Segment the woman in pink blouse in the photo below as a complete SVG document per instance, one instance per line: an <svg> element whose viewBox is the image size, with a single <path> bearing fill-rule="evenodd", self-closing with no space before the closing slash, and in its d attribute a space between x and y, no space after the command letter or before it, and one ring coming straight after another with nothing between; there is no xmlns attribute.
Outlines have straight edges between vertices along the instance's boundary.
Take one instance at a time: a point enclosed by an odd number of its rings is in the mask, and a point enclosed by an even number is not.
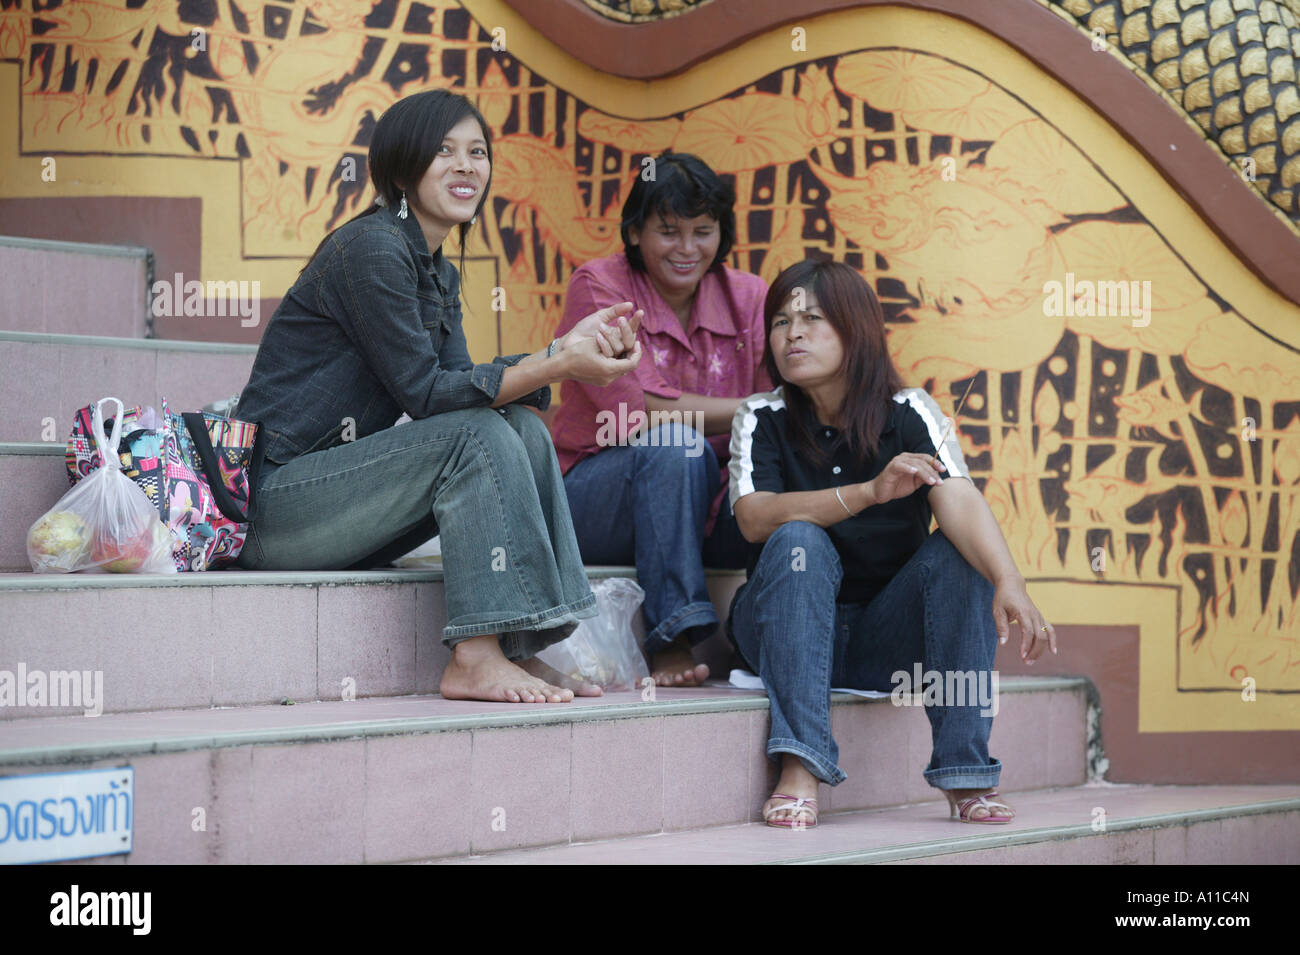
<svg viewBox="0 0 1300 955"><path fill-rule="evenodd" d="M565 380L552 431L584 563L635 565L644 592L645 650L658 685L695 685L707 678L708 668L695 662L691 648L712 634L719 623L706 588L704 567L744 567L747 545L736 526L727 497L727 461L732 417L743 398L771 387L763 366L765 281L724 265L735 239L734 191L695 155L661 154L635 182L621 215L625 252L584 264L571 275L559 336L598 308L629 300L645 312L638 334L644 358L636 370L606 388Z"/></svg>

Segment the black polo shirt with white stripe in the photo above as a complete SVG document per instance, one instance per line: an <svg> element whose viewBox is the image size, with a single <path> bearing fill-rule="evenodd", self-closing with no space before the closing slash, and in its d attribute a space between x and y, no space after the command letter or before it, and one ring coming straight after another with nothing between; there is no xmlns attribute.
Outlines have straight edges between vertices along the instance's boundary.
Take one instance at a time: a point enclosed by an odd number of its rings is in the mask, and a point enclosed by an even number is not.
<svg viewBox="0 0 1300 955"><path fill-rule="evenodd" d="M869 481L879 474L895 456L906 451L933 455L943 437L944 417L934 400L921 388L904 389L892 397L890 413L875 456L859 469L837 429L819 424L815 436L829 462L817 468L794 447L786 429L788 412L780 388L773 392L750 396L735 414L730 447L730 497L733 509L740 497L763 490L776 493L817 491ZM927 498L932 486L925 484L908 496L868 507L859 514L825 528L839 554L844 573L837 601L844 603L869 603L907 562L927 538L932 517ZM944 440L940 460L948 470L939 472L944 479L969 476L954 434ZM761 545L750 546L747 573L752 575L762 550Z"/></svg>

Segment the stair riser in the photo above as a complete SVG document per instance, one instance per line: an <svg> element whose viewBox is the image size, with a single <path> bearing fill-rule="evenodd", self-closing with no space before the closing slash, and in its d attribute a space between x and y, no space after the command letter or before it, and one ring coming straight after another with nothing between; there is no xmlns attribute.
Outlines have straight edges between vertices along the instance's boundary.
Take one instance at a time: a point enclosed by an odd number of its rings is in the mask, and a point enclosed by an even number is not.
<svg viewBox="0 0 1300 955"><path fill-rule="evenodd" d="M31 571L26 551L26 536L29 529L42 514L55 505L61 496L70 488L63 455L0 454L0 571ZM0 627L9 626L8 621L0 620Z"/></svg>
<svg viewBox="0 0 1300 955"><path fill-rule="evenodd" d="M884 864L1003 865L1300 865L1300 812L1263 813L1159 828L1131 830L1014 846L1007 846L902 860ZM1195 905L1177 907L1178 914L1224 914L1222 910L1197 912ZM1131 914L1116 907L1115 915ZM1151 908L1144 908L1141 914L1152 914ZM1174 914L1162 910L1156 915Z"/></svg>
<svg viewBox="0 0 1300 955"><path fill-rule="evenodd" d="M127 405L152 405L158 409L164 396L173 411L190 411L240 392L247 382L255 356L250 353L229 353L0 340L0 367L6 371L0 379L0 441L46 441L49 436L49 420L53 419L55 442L62 446L70 432L75 411L106 396L118 397Z"/></svg>
<svg viewBox="0 0 1300 955"><path fill-rule="evenodd" d="M313 700L342 700L346 691L360 697L435 693L449 655L440 638L446 620L441 582L342 586L168 586L122 589L86 589L0 593L1 669L15 670L21 660L28 672L70 670L103 672L103 713ZM0 719L78 714L79 710L45 706L0 708ZM114 621L112 633L100 633L100 621Z"/></svg>
<svg viewBox="0 0 1300 955"><path fill-rule="evenodd" d="M440 639L446 623L444 585L440 582L335 585L176 586L0 592L0 668L17 674L19 663L47 675L56 671L102 672L104 713L314 700L342 700L347 692L358 698L436 693L450 654ZM0 720L81 714L83 708L52 707L49 694L44 706L0 706ZM699 656L717 672L724 674L730 647L720 632L700 647ZM739 577L710 577L710 586L719 615L724 614ZM645 633L640 611L631 625L638 642ZM114 621L114 632L101 635L97 621Z"/></svg>
<svg viewBox="0 0 1300 955"><path fill-rule="evenodd" d="M332 742L237 747L153 755L92 765L135 767L135 837L130 863L357 863L427 859L755 821L775 779L775 766L762 755L768 727L767 711L753 710L343 740ZM880 781L879 804L858 804L847 782L832 796L836 809L871 808L934 795L919 777L929 755L929 727L922 711L877 702L836 705L837 736L863 740L904 739L907 745L844 752L840 763L851 776L871 776ZM1076 697L1082 711L1082 692L1006 694L999 725L1032 727L1036 747L1056 752L1049 775L1014 783L1019 789L1080 784L1083 772L1082 721L1067 729L1055 719L1052 696ZM53 771L57 766L0 769L0 776ZM1011 753L1015 736L995 729L995 744ZM205 812L207 831L194 831L195 808ZM1070 767L1059 754L1073 750L1076 757Z"/></svg>
<svg viewBox="0 0 1300 955"><path fill-rule="evenodd" d="M144 257L112 256L0 245L0 274L6 277L0 285L0 330L142 338L146 336L148 304L147 266Z"/></svg>

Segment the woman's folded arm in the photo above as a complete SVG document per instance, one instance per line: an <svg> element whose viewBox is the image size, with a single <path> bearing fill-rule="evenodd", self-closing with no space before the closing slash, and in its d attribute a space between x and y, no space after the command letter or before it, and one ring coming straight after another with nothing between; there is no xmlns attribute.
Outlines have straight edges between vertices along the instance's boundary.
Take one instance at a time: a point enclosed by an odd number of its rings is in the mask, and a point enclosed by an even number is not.
<svg viewBox="0 0 1300 955"><path fill-rule="evenodd" d="M874 503L870 482L846 485L839 488L814 491L777 493L758 490L736 500L733 510L739 529L749 543L762 543L783 524L793 521L805 521L821 527L828 527L857 514Z"/></svg>
<svg viewBox="0 0 1300 955"><path fill-rule="evenodd" d="M682 392L679 397L668 398L646 391L643 397L646 412L689 413L695 421L702 421L704 435L726 434L731 431L734 414L745 399L740 397L719 397L687 392Z"/></svg>

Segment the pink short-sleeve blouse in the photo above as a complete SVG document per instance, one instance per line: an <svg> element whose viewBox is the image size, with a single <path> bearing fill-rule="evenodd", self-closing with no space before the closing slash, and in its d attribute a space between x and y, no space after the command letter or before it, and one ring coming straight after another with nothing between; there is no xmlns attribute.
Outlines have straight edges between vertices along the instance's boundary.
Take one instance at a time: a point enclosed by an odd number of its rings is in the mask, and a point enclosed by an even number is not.
<svg viewBox="0 0 1300 955"><path fill-rule="evenodd" d="M572 275L566 296L564 317L555 335L561 336L593 311L627 300L646 312L638 333L643 355L637 369L604 388L567 380L561 383L561 404L552 421L552 433L560 466L565 474L580 461L605 449L597 441L599 412L610 411L618 428L618 443L626 442L626 422L633 411L645 413L645 392L670 400L688 392L714 397L743 397L772 388L762 364L764 341L763 305L768 285L758 276L726 267L710 269L699 284L692 308L688 331L652 285L647 274L633 269L624 252L581 265ZM721 464L722 491L712 503L706 531L711 531L723 495L727 492L730 433L725 432L707 437Z"/></svg>

